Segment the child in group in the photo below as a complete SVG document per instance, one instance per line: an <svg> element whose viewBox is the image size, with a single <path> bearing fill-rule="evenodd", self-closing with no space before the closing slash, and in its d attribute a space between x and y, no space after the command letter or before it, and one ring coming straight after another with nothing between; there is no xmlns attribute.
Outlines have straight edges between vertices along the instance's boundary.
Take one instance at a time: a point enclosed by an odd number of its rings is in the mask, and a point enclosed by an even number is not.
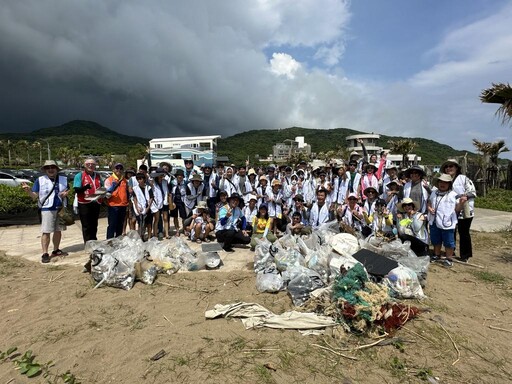
<svg viewBox="0 0 512 384"><path fill-rule="evenodd" d="M256 239L260 239L264 237L268 239L271 243L276 242L277 238L270 230L272 223L273 219L269 217L267 204L261 204L257 213L252 222L253 230L250 246L252 251L254 251L257 244Z"/></svg>
<svg viewBox="0 0 512 384"><path fill-rule="evenodd" d="M243 207L242 212L246 219L247 224L246 229L249 233L251 236L252 232L252 224L248 223L252 223L254 218L257 214L258 213L258 209L256 205L257 201L257 197L253 195L251 195L250 199L248 204Z"/></svg>
<svg viewBox="0 0 512 384"><path fill-rule="evenodd" d="M434 247L434 254L431 258L431 261L440 261L442 265L449 267L453 266L452 259L454 253L455 243L454 234L458 219L458 215L462 209L464 204L467 200L467 196L462 196L457 200L457 193L452 190L453 181L451 176L447 174L441 174L437 180L436 185L437 189L431 193L428 203L428 216L430 228L430 234L431 242ZM441 250L443 244L445 248L445 258L441 258Z"/></svg>
<svg viewBox="0 0 512 384"><path fill-rule="evenodd" d="M136 180L138 184L133 187L133 205L137 220L139 234L143 240L146 228L148 232L148 239L151 238L152 232L152 222L153 220L150 208L154 200L153 192L150 186L146 184L146 176L142 173L136 173Z"/></svg>
<svg viewBox="0 0 512 384"><path fill-rule="evenodd" d="M386 201L382 199L377 199L375 202L375 210L369 215L365 212L363 213L366 222L370 227L374 235L388 237L391 238L396 236L393 230L393 215L389 211L386 206Z"/></svg>
<svg viewBox="0 0 512 384"><path fill-rule="evenodd" d="M196 207L192 217L193 219L189 227L190 235L191 240L200 243L204 240L206 243L210 242L209 235L214 228L213 224L210 217L209 212L207 205L205 201L201 201Z"/></svg>
<svg viewBox="0 0 512 384"><path fill-rule="evenodd" d="M292 213L291 222L287 224L286 229L286 234L299 235L307 235L311 234L311 229L310 227L306 227L302 220L302 216L300 212L296 211Z"/></svg>
<svg viewBox="0 0 512 384"><path fill-rule="evenodd" d="M277 235L280 222L282 218L283 212L283 197L282 184L277 178L272 181L271 189L266 197L267 207L269 217L272 218L271 231L276 235Z"/></svg>
<svg viewBox="0 0 512 384"><path fill-rule="evenodd" d="M216 214L215 220L218 221L219 219L219 212L222 207L224 207L228 206L227 196L227 192L225 191L220 191L218 196L219 200L216 204L215 206Z"/></svg>

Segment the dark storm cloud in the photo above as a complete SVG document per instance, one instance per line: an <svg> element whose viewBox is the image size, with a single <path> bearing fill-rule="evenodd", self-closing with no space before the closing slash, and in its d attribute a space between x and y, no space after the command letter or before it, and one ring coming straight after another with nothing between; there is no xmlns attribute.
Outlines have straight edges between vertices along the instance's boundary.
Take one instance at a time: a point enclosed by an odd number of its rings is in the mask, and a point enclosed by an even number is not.
<svg viewBox="0 0 512 384"><path fill-rule="evenodd" d="M288 84L277 81L262 50L270 43L289 44L317 44L323 41L328 42L337 36L340 22L330 16L331 23L318 24L314 38L300 30L300 24L327 11L317 11L311 16L306 9L295 11L285 2L257 2L163 1L38 1L6 1L0 8L0 68L2 75L0 110L4 123L2 131L20 131L58 124L74 119L92 120L126 133L159 136L217 133L225 135L248 129L278 127L294 107L293 102L279 96L287 93ZM344 5L334 1L325 1L331 6L343 13ZM315 2L305 2L306 8L314 9Z"/></svg>

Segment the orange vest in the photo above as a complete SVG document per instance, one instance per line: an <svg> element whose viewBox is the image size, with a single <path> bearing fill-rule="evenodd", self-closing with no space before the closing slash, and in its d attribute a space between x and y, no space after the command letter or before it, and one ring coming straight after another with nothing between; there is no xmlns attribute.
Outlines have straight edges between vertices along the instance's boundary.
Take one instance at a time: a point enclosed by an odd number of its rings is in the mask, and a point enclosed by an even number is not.
<svg viewBox="0 0 512 384"><path fill-rule="evenodd" d="M122 178L119 185L115 189L112 193L112 196L108 199L106 199L106 204L113 207L118 206L128 206L129 202L127 184L127 180L124 178ZM104 184L111 184L119 181L112 176L107 179L109 182Z"/></svg>

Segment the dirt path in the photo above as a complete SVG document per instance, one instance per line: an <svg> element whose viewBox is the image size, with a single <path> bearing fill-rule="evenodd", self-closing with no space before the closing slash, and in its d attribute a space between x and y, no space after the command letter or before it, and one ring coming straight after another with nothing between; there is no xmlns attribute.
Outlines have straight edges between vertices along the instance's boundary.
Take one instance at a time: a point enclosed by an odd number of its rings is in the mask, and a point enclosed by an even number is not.
<svg viewBox="0 0 512 384"><path fill-rule="evenodd" d="M430 268L425 293L430 297L419 305L431 308L395 335L401 339L389 345L352 351L355 347L375 341L349 334L340 340L327 336L301 336L298 332L263 329L246 331L239 320L204 320L204 312L218 303L228 304L237 301L256 302L277 313L292 309L291 300L286 294L260 294L256 291L254 274L249 272L182 273L171 276L159 276L157 280L168 285L145 286L138 282L130 292L107 287L94 290L90 277L73 266L44 266L17 258L0 256L1 322L0 351L15 345L22 352L31 349L39 362L53 361L52 373L63 373L68 370L84 383L311 383L372 383L419 382L427 375L439 378L439 383L512 383L512 359L509 354L512 343L512 236L511 232L498 234L474 233L476 262L486 267L481 269L456 264L451 270L435 265ZM0 362L0 383L42 382L42 378L29 380L16 371L12 362ZM354 362L312 344L347 349L342 353L358 358ZM156 362L148 359L163 349L167 354Z"/></svg>

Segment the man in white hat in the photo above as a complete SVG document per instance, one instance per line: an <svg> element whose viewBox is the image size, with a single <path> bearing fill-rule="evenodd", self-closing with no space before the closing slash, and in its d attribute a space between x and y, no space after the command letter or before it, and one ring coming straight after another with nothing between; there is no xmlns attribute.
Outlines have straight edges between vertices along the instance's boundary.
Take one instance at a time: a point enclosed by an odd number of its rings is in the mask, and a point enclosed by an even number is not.
<svg viewBox="0 0 512 384"><path fill-rule="evenodd" d="M38 201L38 206L41 210L41 244L43 253L41 259L42 263L46 263L50 262L51 257L68 255L59 248L61 239L62 231L66 229L65 225L61 225L57 214L59 209L67 204L67 196L69 189L66 176L58 175L59 168L55 161L51 160L47 160L41 169L46 174L37 178L32 188L27 184L23 182L22 187L33 199ZM48 252L50 243L50 233L53 233L52 241L53 243L53 249L51 256Z"/></svg>

